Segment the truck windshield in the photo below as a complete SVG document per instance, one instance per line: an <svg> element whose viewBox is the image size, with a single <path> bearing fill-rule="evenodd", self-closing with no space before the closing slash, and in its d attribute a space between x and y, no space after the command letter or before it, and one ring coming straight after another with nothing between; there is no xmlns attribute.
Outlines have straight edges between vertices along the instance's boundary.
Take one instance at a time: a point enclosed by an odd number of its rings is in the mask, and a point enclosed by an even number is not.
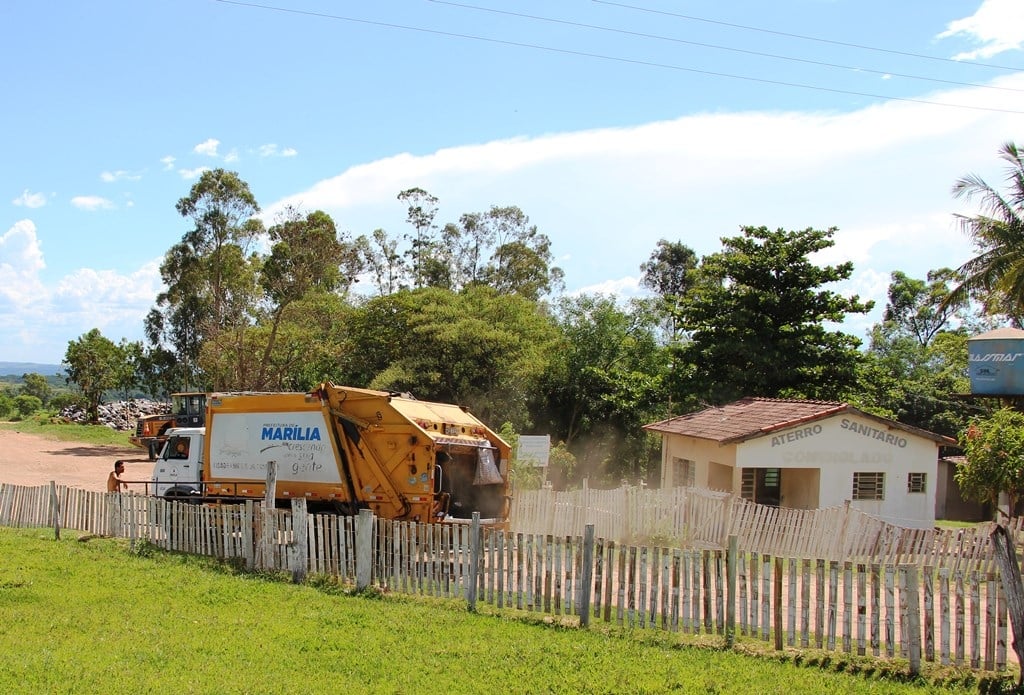
<svg viewBox="0 0 1024 695"><path fill-rule="evenodd" d="M183 436L171 436L164 448L164 459L187 459L189 455L190 438Z"/></svg>

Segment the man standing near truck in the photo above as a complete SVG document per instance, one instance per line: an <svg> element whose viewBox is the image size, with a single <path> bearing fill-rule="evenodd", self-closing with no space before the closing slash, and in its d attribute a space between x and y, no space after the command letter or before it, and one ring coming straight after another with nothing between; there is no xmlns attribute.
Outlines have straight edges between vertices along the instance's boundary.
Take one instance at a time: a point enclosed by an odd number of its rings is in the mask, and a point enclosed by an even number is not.
<svg viewBox="0 0 1024 695"><path fill-rule="evenodd" d="M124 461L119 460L114 462L114 470L109 473L107 483L107 492L119 492L127 491L127 484L122 478L125 467Z"/></svg>

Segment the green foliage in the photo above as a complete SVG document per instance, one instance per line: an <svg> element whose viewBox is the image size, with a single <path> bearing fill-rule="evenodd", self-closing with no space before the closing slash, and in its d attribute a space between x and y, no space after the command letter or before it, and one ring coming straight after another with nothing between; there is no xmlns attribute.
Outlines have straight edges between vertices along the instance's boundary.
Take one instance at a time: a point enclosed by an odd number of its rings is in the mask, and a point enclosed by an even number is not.
<svg viewBox="0 0 1024 695"><path fill-rule="evenodd" d="M955 473L955 478L964 496L977 501L990 503L996 508L1000 492L1008 495L1008 507L1012 513L1024 493L1024 414L1008 408L1002 408L986 418L975 418L960 439L966 458L966 464L959 466Z"/></svg>
<svg viewBox="0 0 1024 695"><path fill-rule="evenodd" d="M657 295L658 311L663 316L667 337L666 343L675 344L681 337L681 327L678 320L680 302L695 280L695 273L698 263L697 256L693 250L680 242L671 242L661 239L648 261L641 265L642 276L641 284L652 291Z"/></svg>
<svg viewBox="0 0 1024 695"><path fill-rule="evenodd" d="M618 307L614 298L596 295L563 298L556 306L555 315L561 336L560 346L551 354L540 390L543 399L538 405L538 423L563 441L579 460L578 475L616 480L623 476L643 476L651 463L642 426L662 413L665 400L663 381L667 368L667 352L659 346L656 336L657 318L643 303L634 303L625 308Z"/></svg>
<svg viewBox="0 0 1024 695"><path fill-rule="evenodd" d="M999 157L1008 164L1005 169L1006 193L1001 193L977 175L969 175L957 180L952 189L953 196L970 201L978 199L981 205L981 212L976 215L956 215L964 232L970 236L978 254L957 269L957 277L961 282L948 296L946 303L964 303L971 298L977 298L984 303L990 313L1005 313L1018 319L1024 312L1024 158L1015 143L1007 142L1000 148Z"/></svg>
<svg viewBox="0 0 1024 695"><path fill-rule="evenodd" d="M404 244L380 228L369 237L361 236L355 242L381 297L403 290L430 287L458 292L474 286L485 285L501 293L514 294L535 301L562 288L563 271L554 266L550 239L529 222L528 216L516 206L501 207L492 206L488 212L463 214L457 223L449 223L440 228L436 223L438 199L419 187L400 192L398 199L407 204L407 220L415 231L404 237Z"/></svg>
<svg viewBox="0 0 1024 695"><path fill-rule="evenodd" d="M884 320L872 328L870 346L860 367L859 388L849 396L850 402L870 412L937 433L956 438L972 415L977 415L982 404L956 397L969 391L967 355L967 331L962 328L951 329L952 308L941 306L948 294L949 271L941 270L928 273L928 282L912 279L902 273L893 273Z"/></svg>
<svg viewBox="0 0 1024 695"><path fill-rule="evenodd" d="M124 353L112 342L101 334L99 329L93 329L76 340L69 342L63 363L67 376L68 383L73 383L77 385L85 399L88 416L91 422L98 421L98 407L104 392L117 386L119 377L124 368Z"/></svg>
<svg viewBox="0 0 1024 695"><path fill-rule="evenodd" d="M16 412L16 406L13 398L5 392L0 393L0 419L4 419L9 418L12 414Z"/></svg>
<svg viewBox="0 0 1024 695"><path fill-rule="evenodd" d="M883 318L883 324L897 334L913 338L922 346L928 346L941 331L948 329L950 320L958 310L966 309L966 303L953 301L948 283L954 278L954 273L948 267L927 272L927 281L914 279L899 271L893 272L888 292L888 301Z"/></svg>
<svg viewBox="0 0 1024 695"><path fill-rule="evenodd" d="M340 366L340 376L347 384L410 393L420 399L463 404L485 422L514 422L518 428L530 424L529 398L546 363L555 334L551 324L538 305L516 295L502 295L482 285L456 293L436 288L403 291L370 300L354 311L348 323L346 350Z"/></svg>
<svg viewBox="0 0 1024 695"><path fill-rule="evenodd" d="M568 448L565 443L560 441L556 446L552 447L549 453L549 461L547 477L554 487L562 489L567 488L569 481L575 480L578 463L576 458Z"/></svg>
<svg viewBox="0 0 1024 695"><path fill-rule="evenodd" d="M237 377L237 369L221 360L222 350L237 339L238 333L250 320L258 293L256 280L259 261L247 248L263 230L262 225L254 216L260 209L247 184L234 172L216 169L204 172L186 197L179 200L176 207L182 216L192 220L194 227L183 235L182 240L166 252L160 271L167 289L160 294L146 321L147 337L154 348L168 348L175 354L183 372L183 384L193 385L206 381L219 388L242 386L231 380ZM202 370L202 379L194 376Z"/></svg>
<svg viewBox="0 0 1024 695"><path fill-rule="evenodd" d="M51 397L48 404L49 409L55 412L59 411L66 407L73 406L85 407L85 402L83 396L79 394L69 391L64 391Z"/></svg>
<svg viewBox="0 0 1024 695"><path fill-rule="evenodd" d="M47 403L53 390L47 378L41 374L35 373L27 373L22 376L24 384L21 388L21 394L37 397L44 407Z"/></svg>
<svg viewBox="0 0 1024 695"><path fill-rule="evenodd" d="M722 404L745 396L827 398L840 398L856 384L859 340L845 333L826 330L825 323L841 323L850 313L867 313L872 305L821 288L828 284L849 279L853 269L852 263L820 267L811 262L810 255L832 246L834 230L770 231L765 227L744 227L742 236L722 239L724 250L702 259L697 281L686 294L679 309L680 324L692 337L676 351L678 381L675 396L695 407L704 404Z"/></svg>
<svg viewBox="0 0 1024 695"><path fill-rule="evenodd" d="M37 397L33 395L21 394L14 399L14 406L19 415L23 418L27 417L43 408L42 401Z"/></svg>
<svg viewBox="0 0 1024 695"><path fill-rule="evenodd" d="M255 366L255 374L250 378L238 380L255 390L278 388L286 379L282 372L281 358L301 354L289 349L289 340L295 331L302 331L302 324L310 325L302 314L288 311L294 306L314 296L329 296L338 290L347 291L363 267L354 244L339 239L333 220L325 212L317 211L302 217L296 210L289 210L286 219L267 230L273 244L270 254L263 263L259 281L270 304L267 314L269 318L262 321L256 332L262 334L261 339L245 341L262 345L261 355ZM239 354L235 359L239 363L252 362ZM284 344L278 346L279 336Z"/></svg>

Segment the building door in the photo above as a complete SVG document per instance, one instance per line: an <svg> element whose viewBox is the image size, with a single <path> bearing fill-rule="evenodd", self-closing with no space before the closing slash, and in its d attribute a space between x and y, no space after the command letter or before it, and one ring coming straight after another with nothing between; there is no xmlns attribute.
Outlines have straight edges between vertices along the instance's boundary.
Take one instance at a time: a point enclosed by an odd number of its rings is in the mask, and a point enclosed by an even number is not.
<svg viewBox="0 0 1024 695"><path fill-rule="evenodd" d="M742 482L741 497L756 503L771 506L779 506L781 498L781 468L744 468L742 472Z"/></svg>

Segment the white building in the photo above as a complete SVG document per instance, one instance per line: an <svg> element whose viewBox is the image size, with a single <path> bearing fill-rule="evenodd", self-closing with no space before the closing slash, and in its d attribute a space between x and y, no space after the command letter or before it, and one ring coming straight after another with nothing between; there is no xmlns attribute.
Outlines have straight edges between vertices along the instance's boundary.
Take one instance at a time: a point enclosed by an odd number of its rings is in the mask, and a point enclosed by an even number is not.
<svg viewBox="0 0 1024 695"><path fill-rule="evenodd" d="M824 508L849 503L852 507L903 526L929 527L934 523L937 497L939 446L956 446L956 440L860 411L846 403L756 398L745 398L732 403L646 425L645 429L662 434L661 487L696 486L728 491L758 503L798 509Z"/></svg>

